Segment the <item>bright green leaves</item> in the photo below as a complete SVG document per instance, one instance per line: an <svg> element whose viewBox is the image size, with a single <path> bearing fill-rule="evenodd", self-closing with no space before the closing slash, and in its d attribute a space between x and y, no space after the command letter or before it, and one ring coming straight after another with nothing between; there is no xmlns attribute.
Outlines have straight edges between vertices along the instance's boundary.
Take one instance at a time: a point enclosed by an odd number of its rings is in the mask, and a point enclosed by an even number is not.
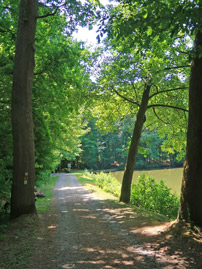
<svg viewBox="0 0 202 269"><path fill-rule="evenodd" d="M172 219L176 218L179 206L179 198L176 194L172 194L170 188L168 188L162 180L159 182L155 181L155 179L147 176L143 173L139 178L137 183L132 185L131 202L131 203L139 207L142 207L147 209L151 211L166 215L167 216Z"/></svg>
<svg viewBox="0 0 202 269"><path fill-rule="evenodd" d="M87 62L91 56L90 52L80 47L80 43L71 41L73 40L62 33L64 32L59 30L63 22L64 18L59 17L55 17L45 22L39 20L37 38L36 65L33 95L34 99L33 102L35 126L35 134L38 169L39 174L46 169L56 166L60 162L60 158L68 158L72 160L79 155L81 146L80 142L80 138L83 134L84 123L82 123L82 108L88 100L85 99L87 90L90 86L90 74L86 71L87 67ZM47 35L44 34L42 40L40 37L41 33L47 31ZM40 169L42 163L44 169ZM42 140L42 137L47 138Z"/></svg>
<svg viewBox="0 0 202 269"><path fill-rule="evenodd" d="M102 125L106 128L112 120L108 120L110 117L115 119L116 111L115 106L123 117L128 113L132 113L136 114L148 76L152 80L151 94L146 117L147 119L145 125L152 130L159 130L160 134L170 141L161 148L168 151L172 144L172 154L177 151L184 152L186 128L187 122L188 92L185 88L188 86L189 60L188 56L190 49L187 42L189 38L183 34L180 22L173 20L177 14L177 7L181 10L182 5L177 1L159 1L158 5L153 1L126 1L113 9L108 30L109 34L108 44L111 49L102 65L98 81L100 88L101 95L106 97L105 106L98 105L101 111ZM141 152L146 156L146 152L141 148ZM113 116L110 115L110 111L113 111ZM125 113L121 108L125 107ZM179 133L174 131L179 129ZM171 34L175 29L175 33Z"/></svg>
<svg viewBox="0 0 202 269"><path fill-rule="evenodd" d="M146 32L147 34L147 36L151 36L153 32L152 28L149 26Z"/></svg>
<svg viewBox="0 0 202 269"><path fill-rule="evenodd" d="M142 15L145 20L148 16L148 10L147 9L143 9L142 11Z"/></svg>

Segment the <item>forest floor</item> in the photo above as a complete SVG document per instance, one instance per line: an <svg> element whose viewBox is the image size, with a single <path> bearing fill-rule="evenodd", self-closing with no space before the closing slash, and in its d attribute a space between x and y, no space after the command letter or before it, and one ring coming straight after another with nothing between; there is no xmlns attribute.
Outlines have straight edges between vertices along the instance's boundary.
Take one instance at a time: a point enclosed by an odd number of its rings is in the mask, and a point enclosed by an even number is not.
<svg viewBox="0 0 202 269"><path fill-rule="evenodd" d="M59 178L56 185L55 192L51 207L48 213L40 214L36 217L22 217L10 224L5 239L0 241L0 269L25 268L37 268L41 269L52 268L80 268L84 269L93 268L149 268L192 268L196 269L202 268L202 236L199 230L191 231L187 228L180 227L174 223L156 221L148 214L136 211L124 204L119 203L107 197L88 190L79 183L73 174L59 174Z"/></svg>

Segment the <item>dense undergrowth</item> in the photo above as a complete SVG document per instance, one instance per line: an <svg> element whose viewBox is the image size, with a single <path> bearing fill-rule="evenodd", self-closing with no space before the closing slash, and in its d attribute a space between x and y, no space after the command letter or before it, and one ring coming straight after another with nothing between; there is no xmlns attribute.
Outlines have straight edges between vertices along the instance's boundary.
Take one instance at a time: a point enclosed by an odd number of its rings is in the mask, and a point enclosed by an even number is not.
<svg viewBox="0 0 202 269"><path fill-rule="evenodd" d="M179 197L175 194L172 193L170 188L166 186L163 180L159 182L155 180L155 179L144 174L142 174L139 178L137 183L132 185L131 192L131 203L136 206L142 207L147 209L150 211L162 214L170 218L171 219L175 219L177 216L178 211L179 207Z"/></svg>
<svg viewBox="0 0 202 269"><path fill-rule="evenodd" d="M131 193L131 204L138 207L144 208L152 212L158 213L166 216L170 219L176 219L179 206L179 197L175 194L172 193L170 188L166 186L163 180L157 181L153 178L146 175L147 174L142 174L139 178L137 184L132 184ZM94 184L105 191L112 194L117 197L120 197L121 185L110 173L102 173L94 174L86 170L85 170L83 174L84 176Z"/></svg>

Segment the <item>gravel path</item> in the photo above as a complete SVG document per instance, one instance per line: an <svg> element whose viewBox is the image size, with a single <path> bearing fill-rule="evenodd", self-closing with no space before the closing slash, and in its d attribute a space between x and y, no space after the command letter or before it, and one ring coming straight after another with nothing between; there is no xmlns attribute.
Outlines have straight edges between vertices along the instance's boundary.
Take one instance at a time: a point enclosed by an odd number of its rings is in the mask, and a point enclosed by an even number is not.
<svg viewBox="0 0 202 269"><path fill-rule="evenodd" d="M59 233L60 263L59 267L64 268L141 268L145 268L145 264L139 261L134 262L134 256L137 256L136 252L126 229L108 213L102 200L98 200L93 194L91 194L83 187L79 183L73 175L61 175L56 186L56 193L59 203L60 216L59 217Z"/></svg>
<svg viewBox="0 0 202 269"><path fill-rule="evenodd" d="M148 223L142 223L145 219L140 217L140 222L138 223L138 215L124 205L117 204L107 200L102 200L96 197L94 193L89 193L77 180L74 175L68 174L59 174L59 179L56 185L55 194L54 211L48 216L42 218L42 225L40 233L43 234L43 239L38 251L38 263L37 268L74 268L78 269L99 268L126 268L131 269L140 268L146 268L150 269L157 268L192 268L194 269L201 268L201 263L197 264L198 259L201 259L201 248L196 258L196 250L190 250L190 245L186 246L186 242L177 240L171 235L163 235L156 233L156 236L147 235L145 228ZM31 268L36 268L36 264L33 264ZM137 231L141 231L138 235ZM39 251L43 249L43 252Z"/></svg>

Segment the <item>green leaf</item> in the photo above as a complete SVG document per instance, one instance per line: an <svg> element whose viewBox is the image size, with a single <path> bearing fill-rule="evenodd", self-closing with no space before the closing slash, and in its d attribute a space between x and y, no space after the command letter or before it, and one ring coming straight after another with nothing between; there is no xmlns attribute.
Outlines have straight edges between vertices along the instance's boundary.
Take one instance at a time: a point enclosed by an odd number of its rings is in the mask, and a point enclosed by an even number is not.
<svg viewBox="0 0 202 269"><path fill-rule="evenodd" d="M148 16L148 12L145 8L143 11L143 17L145 20Z"/></svg>
<svg viewBox="0 0 202 269"><path fill-rule="evenodd" d="M153 31L151 27L149 26L146 32L147 34L147 36L151 36Z"/></svg>

